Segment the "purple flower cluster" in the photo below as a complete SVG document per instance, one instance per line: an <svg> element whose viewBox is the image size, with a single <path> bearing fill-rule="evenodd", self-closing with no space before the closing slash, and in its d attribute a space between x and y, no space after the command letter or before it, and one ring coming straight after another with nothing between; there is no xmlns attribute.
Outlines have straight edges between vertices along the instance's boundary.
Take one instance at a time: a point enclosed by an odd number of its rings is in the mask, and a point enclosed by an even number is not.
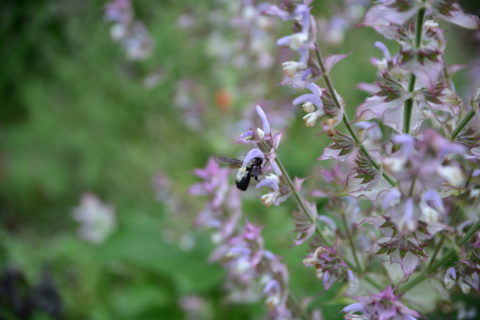
<svg viewBox="0 0 480 320"><path fill-rule="evenodd" d="M315 266L317 278L322 279L324 287L327 291L336 281L347 279L348 283L354 283L356 279L353 273L342 259L338 255L335 248L325 247L318 247L313 253L308 255L302 262L307 266Z"/></svg>
<svg viewBox="0 0 480 320"><path fill-rule="evenodd" d="M456 68L448 68L444 58L446 38L437 21L442 20L470 29L480 29L479 17L466 14L456 1L426 0L394 0L378 1L367 11L362 26L371 27L399 46L398 53L391 53L383 42L374 43L384 56L370 60L378 70L376 83L362 83L358 86L370 94L356 110L355 118L351 121L345 111L345 102L335 89L330 74L334 65L349 55L344 53L323 58L317 36L321 37L316 19L311 14L311 0L296 1L287 0L278 5L263 3L256 6L257 12L293 23L293 33L279 38L276 45L291 49L297 58L282 62L283 84L299 92L291 103L305 112L303 119L308 128L321 122L321 130L332 140L318 159L333 161L332 167L319 170L321 178L308 195L329 199L319 215L316 204L306 201L303 189L304 179L292 179L277 154L282 134L273 132L265 111L257 105L256 111L262 125L242 133L236 142L250 146L243 161L244 169L256 158L263 159L256 189L268 189L259 197L264 206L279 205L290 197L296 201L297 209L292 213L296 236L293 241L297 246L311 239L312 250L302 262L307 266L314 268L326 291L336 283L356 284L348 289L347 295L359 301L344 308L345 319L415 319L432 310L431 306L415 305L417 312L407 307L408 291L430 277L443 278L446 289L452 289L456 283L464 293L479 290L480 276L478 251L480 222L477 208L480 156L480 129L478 125L478 96L467 104L456 91L450 75ZM206 168L195 173L205 181L192 187L192 193L208 195L211 200L200 216L199 222L218 230L219 246L212 258L228 268L230 285L238 288L259 278L270 306L285 318L289 318L287 280L288 274L284 266L264 247L259 228L247 223L239 230L238 194L228 188L226 172L210 160Z"/></svg>
<svg viewBox="0 0 480 320"><path fill-rule="evenodd" d="M206 196L210 199L198 217L197 221L199 225L210 228L213 232L212 239L217 246L209 261L222 263L228 273L227 281L225 287L228 291L230 301L245 302L258 300L261 296L265 297L265 302L269 310L269 317L273 319L292 319L294 315L287 304L289 300L288 281L288 271L285 265L281 262L279 257L266 249L261 234L262 228L254 225L248 221L241 225L242 212L238 189L228 186L228 170L219 166L212 157L204 169L196 169L195 174L203 180L190 188L190 194ZM265 133L270 131L264 126Z"/></svg>
<svg viewBox="0 0 480 320"><path fill-rule="evenodd" d="M373 294L369 296L355 297L358 302L350 305L344 308L345 316L346 320L362 319L395 320L415 320L420 315L415 311L410 309L401 302L399 298L395 295L392 287L388 287L378 294Z"/></svg>
<svg viewBox="0 0 480 320"><path fill-rule="evenodd" d="M153 48L153 40L145 26L142 22L135 19L135 14L132 6L130 0L115 0L105 5L105 19L113 23L110 29L112 40L121 44L125 51L128 59L133 60L143 60L147 59L151 56Z"/></svg>

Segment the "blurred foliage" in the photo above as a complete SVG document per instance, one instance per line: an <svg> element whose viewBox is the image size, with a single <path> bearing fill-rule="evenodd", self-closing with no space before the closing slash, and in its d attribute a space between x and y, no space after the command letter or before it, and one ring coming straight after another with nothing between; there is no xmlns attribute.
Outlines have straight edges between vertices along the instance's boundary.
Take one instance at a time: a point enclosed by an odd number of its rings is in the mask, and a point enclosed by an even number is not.
<svg viewBox="0 0 480 320"><path fill-rule="evenodd" d="M221 268L206 261L212 248L207 235L191 231L198 204L186 196L186 190L195 179L191 173L193 168L202 167L210 154L233 154L245 151L231 144L221 125L225 117L238 120L242 111L254 102L242 100L241 93L236 94L233 109L226 114L219 111L212 97L219 88L238 86L241 76L234 74L225 79L214 77L215 62L206 55L203 38L208 30L198 29L194 37L175 25L179 14L189 11L203 24L213 3L209 1L144 0L133 2L139 18L144 21L156 41L153 58L141 63L126 62L122 50L110 40L109 25L103 21L103 1L60 0L18 1L3 1L0 5L0 40L3 45L0 51L0 94L2 99L0 111L0 271L3 275L10 267L24 274L24 286L35 286L46 269L62 298L64 319L182 319L184 314L179 304L181 297L194 294L204 297L216 319L261 319L263 307L224 304L221 284L224 273ZM245 207L249 219L264 225L267 247L283 256L290 269L293 295L300 297L313 294L328 320L339 318L338 290L322 291L320 282L314 282L314 271L303 267L301 261L308 248L302 247L291 248L292 227L288 217L294 203L268 209L260 206L253 193L247 192ZM357 82L375 80L374 68L367 63L370 56L380 55L371 43L380 38L370 30L354 29L349 33L343 47L328 49L332 52L353 52L352 56L339 64L333 75L337 89L344 97L351 113L366 95L355 88ZM71 218L71 210L85 191L91 191L116 208L119 224L114 234L103 244L96 246L80 241L76 234L77 225ZM279 151L293 176L308 176L326 142L317 129L306 128L299 119L292 124ZM173 100L176 82L186 76L202 82L208 130L196 133L184 122ZM173 190L190 210L172 212L171 208L155 200L153 178L158 171L165 171L173 182ZM146 89L142 83L144 74L160 67L166 78L154 88ZM173 238L165 236L165 230L193 238L194 247L186 249ZM449 50L449 63L463 62L468 54L459 50ZM448 46L461 47L462 37L456 37ZM0 318L9 316L0 304ZM49 318L41 311L34 319ZM321 6L329 7L327 1L316 1ZM281 78L278 73L272 87ZM466 82L459 74L460 85Z"/></svg>

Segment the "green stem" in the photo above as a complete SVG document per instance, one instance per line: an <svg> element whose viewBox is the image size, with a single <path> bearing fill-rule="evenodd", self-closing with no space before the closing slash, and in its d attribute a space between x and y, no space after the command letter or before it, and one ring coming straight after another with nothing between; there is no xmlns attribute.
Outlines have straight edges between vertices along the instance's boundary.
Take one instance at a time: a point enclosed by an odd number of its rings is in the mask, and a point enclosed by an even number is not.
<svg viewBox="0 0 480 320"><path fill-rule="evenodd" d="M343 214L342 212L341 217L343 222L346 230L346 233L350 243L352 254L354 258L357 268L361 273L362 271L362 266L359 259L357 254L357 250L355 244L352 234L350 231L344 212Z"/></svg>
<svg viewBox="0 0 480 320"><path fill-rule="evenodd" d="M442 258L441 260L434 264L424 270L418 275L399 289L399 293L402 295L417 285L425 280L432 273L443 267L445 265L451 262L452 258L454 258L457 252L455 248L450 248ZM480 221L477 221L468 231L462 239L458 243L460 246L465 244L471 240L471 239L480 228Z"/></svg>
<svg viewBox="0 0 480 320"><path fill-rule="evenodd" d="M425 8L421 8L419 11L417 16L416 27L415 43L417 50L421 45L422 37L423 23L425 15ZM411 123L411 119L413 104L413 97L411 97L405 101L404 112L404 124L403 128L404 132L408 134L410 131ZM412 73L410 76L408 87L408 92L413 94L415 86L416 80L416 76Z"/></svg>
<svg viewBox="0 0 480 320"><path fill-rule="evenodd" d="M285 167L281 161L278 156L275 158L275 162L279 168L282 174L283 179L285 180L288 185L299 208L315 227L316 234L320 239L326 246L331 247L332 245L326 238L323 234L321 229L316 220L315 215L311 212L309 208L306 204L303 198L296 189L294 183L288 173ZM351 262L343 257L341 257L343 261L347 264L352 271L358 275L361 275L362 270L358 268ZM383 287L374 280L368 276L364 275L364 279L373 286L378 289L383 289ZM271 147L268 143L262 142L257 145L264 152L269 152Z"/></svg>
<svg viewBox="0 0 480 320"><path fill-rule="evenodd" d="M316 56L322 73L322 76L324 80L335 105L339 110L342 110L342 107L337 95L330 77L326 69L324 64L324 60L320 50L316 44L315 49ZM371 156L367 149L363 145L355 132L350 125L350 121L345 111L344 110L342 121L354 142L359 147L360 151L375 169L380 170L380 166ZM392 186L396 186L397 184L395 180L386 173L382 171L382 175L388 183Z"/></svg>
<svg viewBox="0 0 480 320"><path fill-rule="evenodd" d="M437 256L440 251L441 247L442 247L446 237L442 234L441 238L430 260L428 266L427 264L427 269L428 269L432 266L435 261Z"/></svg>
<svg viewBox="0 0 480 320"><path fill-rule="evenodd" d="M470 121L474 116L475 114L475 110L472 108L465 116L460 122L455 129L452 134L451 138L452 142Z"/></svg>

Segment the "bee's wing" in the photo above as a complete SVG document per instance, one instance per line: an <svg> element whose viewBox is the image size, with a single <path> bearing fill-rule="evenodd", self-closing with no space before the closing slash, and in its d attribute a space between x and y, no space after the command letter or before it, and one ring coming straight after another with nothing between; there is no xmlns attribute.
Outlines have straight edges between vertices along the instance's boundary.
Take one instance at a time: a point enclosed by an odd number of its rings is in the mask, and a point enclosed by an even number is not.
<svg viewBox="0 0 480 320"><path fill-rule="evenodd" d="M224 165L225 165L233 169L237 169L241 167L243 163L241 160L231 158L223 157L215 157L216 161L221 164Z"/></svg>

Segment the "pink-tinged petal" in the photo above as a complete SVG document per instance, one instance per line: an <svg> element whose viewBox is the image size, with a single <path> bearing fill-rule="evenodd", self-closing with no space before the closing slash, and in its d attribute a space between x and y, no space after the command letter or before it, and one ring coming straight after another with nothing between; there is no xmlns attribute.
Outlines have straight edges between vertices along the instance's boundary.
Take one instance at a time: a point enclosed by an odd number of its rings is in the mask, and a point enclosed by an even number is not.
<svg viewBox="0 0 480 320"><path fill-rule="evenodd" d="M370 94L374 94L380 91L380 87L376 84L362 82L357 85L357 88Z"/></svg>
<svg viewBox="0 0 480 320"><path fill-rule="evenodd" d="M368 10L365 16L364 20L363 25L367 26L372 27L378 32L390 39L393 39L396 35L396 27L394 26L402 25L408 20L415 15L418 9L418 6L412 6L409 10L401 11L397 9L390 6L395 1L387 1L383 4L379 4L375 5Z"/></svg>
<svg viewBox="0 0 480 320"><path fill-rule="evenodd" d="M333 143L326 147L325 147L322 154L317 160L331 160L329 159L337 160L343 162L353 158L357 153L355 149L345 154L340 155L340 153L344 150L340 149L335 149L331 148L336 144Z"/></svg>
<svg viewBox="0 0 480 320"><path fill-rule="evenodd" d="M402 155L405 156L409 156L414 150L415 145L415 141L413 137L407 134L401 134L393 137L392 141L397 144L401 145L402 147Z"/></svg>
<svg viewBox="0 0 480 320"><path fill-rule="evenodd" d="M460 64L456 64L449 66L448 71L448 72L450 76L464 69L465 69L466 65Z"/></svg>
<svg viewBox="0 0 480 320"><path fill-rule="evenodd" d="M389 191L383 200L382 207L384 209L397 205L401 197L401 194L399 190L395 188Z"/></svg>
<svg viewBox="0 0 480 320"><path fill-rule="evenodd" d="M281 133L276 133L273 137L273 147L276 151L278 149L280 142L283 136L283 134Z"/></svg>
<svg viewBox="0 0 480 320"><path fill-rule="evenodd" d="M401 262L402 269L404 273L405 276L407 277L414 272L414 271L418 265L419 261L419 258L411 252L407 252Z"/></svg>
<svg viewBox="0 0 480 320"><path fill-rule="evenodd" d="M290 13L286 11L279 8L278 6L270 4L264 3L260 3L257 7L258 12L262 14L274 16L278 17L283 20L288 20L290 17Z"/></svg>
<svg viewBox="0 0 480 320"><path fill-rule="evenodd" d="M391 101L385 101L385 98L380 96L373 96L366 99L364 103L359 106L357 110L357 117L361 120L382 119L384 122L384 124L390 127L399 132L402 130L403 122L403 109L404 99L399 98Z"/></svg>
<svg viewBox="0 0 480 320"><path fill-rule="evenodd" d="M259 150L261 149L256 148L252 149L248 152L243 161L243 165L247 165L248 164L255 158L264 158L264 154Z"/></svg>
<svg viewBox="0 0 480 320"><path fill-rule="evenodd" d="M311 224L308 228L308 229L298 234L297 238L294 239L294 245L297 246L302 244L312 236L315 232L315 225Z"/></svg>
<svg viewBox="0 0 480 320"><path fill-rule="evenodd" d="M438 16L442 19L446 21L468 29L480 29L480 20L477 16L465 13L461 7L456 3L451 3L446 6L450 6L447 14L442 14L441 12L437 12Z"/></svg>
<svg viewBox="0 0 480 320"><path fill-rule="evenodd" d="M437 61L433 61L426 59L421 63L416 59L410 59L407 63L403 63L402 66L405 70L412 72L417 78L417 85L427 88L434 88L437 83L440 76L443 71L444 64L441 58Z"/></svg>
<svg viewBox="0 0 480 320"><path fill-rule="evenodd" d="M246 144L251 143L254 136L254 134L252 130L250 130L242 134L236 139L235 143L240 144Z"/></svg>
<svg viewBox="0 0 480 320"><path fill-rule="evenodd" d="M197 184L193 184L189 189L188 193L191 195L206 195L207 193L203 185L203 183L195 183Z"/></svg>
<svg viewBox="0 0 480 320"><path fill-rule="evenodd" d="M261 237L260 235L263 228L263 227L254 225L248 221L247 221L245 225L244 232L243 236L247 239L250 240L256 240Z"/></svg>
<svg viewBox="0 0 480 320"><path fill-rule="evenodd" d="M407 230L413 231L415 228L416 223L415 219L414 214L415 209L413 200L412 198L408 198L405 203L404 212L403 216L401 218L400 216L399 228L402 229L404 228L404 225L406 225Z"/></svg>
<svg viewBox="0 0 480 320"><path fill-rule="evenodd" d="M262 122L263 130L265 134L269 134L271 133L270 126L269 122L263 109L258 105L256 107L256 111Z"/></svg>
<svg viewBox="0 0 480 320"><path fill-rule="evenodd" d="M302 188L302 186L305 180L309 179L307 178L300 178L296 177L294 178L294 182L295 190L298 192L300 192Z"/></svg>
<svg viewBox="0 0 480 320"><path fill-rule="evenodd" d="M326 71L328 74L331 70L337 63L352 54L350 53L346 53L348 54L341 54L328 56L325 60L325 65Z"/></svg>
<svg viewBox="0 0 480 320"><path fill-rule="evenodd" d="M277 176L282 176L283 173L282 172L279 167L275 161L271 162L271 165L273 170Z"/></svg>
<svg viewBox="0 0 480 320"><path fill-rule="evenodd" d="M360 179L354 179L355 174L351 174L348 179L347 187L347 191L349 195L355 198L366 198L370 200L375 201L379 196L379 194L391 189L391 185L384 179L381 179L381 175L379 173L369 184L362 184Z"/></svg>
<svg viewBox="0 0 480 320"><path fill-rule="evenodd" d="M364 309L363 304L361 303L354 303L344 308L342 311L346 313L359 312L365 312Z"/></svg>
<svg viewBox="0 0 480 320"><path fill-rule="evenodd" d="M443 202L439 194L434 190L427 190L422 196L422 201L424 201L427 203L432 207L441 212L445 211L444 210Z"/></svg>
<svg viewBox="0 0 480 320"><path fill-rule="evenodd" d="M322 216L318 216L317 220L322 222L329 226L329 227L334 233L337 229L337 227L335 223L332 219L327 216L321 215Z"/></svg>
<svg viewBox="0 0 480 320"><path fill-rule="evenodd" d="M207 171L203 169L194 169L193 172L195 175L203 179L206 179L209 175Z"/></svg>

